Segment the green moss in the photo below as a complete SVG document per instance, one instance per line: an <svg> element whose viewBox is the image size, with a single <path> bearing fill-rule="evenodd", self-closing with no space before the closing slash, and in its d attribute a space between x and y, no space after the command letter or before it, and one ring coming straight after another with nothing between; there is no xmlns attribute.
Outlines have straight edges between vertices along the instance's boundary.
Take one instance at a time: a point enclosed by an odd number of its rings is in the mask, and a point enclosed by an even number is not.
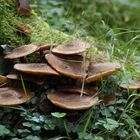
<svg viewBox="0 0 140 140"><path fill-rule="evenodd" d="M64 41L69 40L71 37L67 35L62 32L55 30L54 30L46 23L40 20L34 12L33 12L31 16L27 17L22 17L18 16L17 9L16 5L15 0L0 0L0 20L1 18L0 27L0 44L9 44L14 46L18 46L24 44L32 42L41 41L45 41L49 43L60 43ZM23 35L22 33L18 33L16 27L15 29L15 25L18 23L23 24L30 27L32 31L32 33L31 34Z"/></svg>

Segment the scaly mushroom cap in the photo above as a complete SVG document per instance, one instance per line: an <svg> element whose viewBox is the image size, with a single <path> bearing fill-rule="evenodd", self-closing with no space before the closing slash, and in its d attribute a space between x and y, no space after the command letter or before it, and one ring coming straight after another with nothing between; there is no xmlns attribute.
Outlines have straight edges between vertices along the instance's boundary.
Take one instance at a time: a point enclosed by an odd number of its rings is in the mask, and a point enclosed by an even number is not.
<svg viewBox="0 0 140 140"><path fill-rule="evenodd" d="M23 64L15 64L14 67L16 70L26 73L33 74L48 75L58 75L59 77L59 74L54 70L46 63L30 63L26 64L22 63Z"/></svg>
<svg viewBox="0 0 140 140"><path fill-rule="evenodd" d="M61 54L65 55L78 54L85 51L86 49L90 48L90 44L85 42L83 42L79 40L73 40L75 41L68 42L61 45L59 45L56 47L52 49L53 54L54 53Z"/></svg>
<svg viewBox="0 0 140 140"><path fill-rule="evenodd" d="M67 58L68 59L64 59L64 56L63 58L52 54L46 54L45 57L48 62L55 70L61 74L66 76L72 78L76 79L85 77L86 76L86 72L89 64L89 61L85 61L85 65L83 61L82 63L82 60L79 60L79 55L77 60L75 55L75 59L74 57L75 60L74 61L72 56L71 55L71 60Z"/></svg>
<svg viewBox="0 0 140 140"><path fill-rule="evenodd" d="M83 110L91 107L95 105L95 103L96 105L98 101L98 97L86 96L85 95L81 96L78 94L73 94L72 92L72 94L61 92L50 92L52 93L48 93L47 98L55 105L61 108L73 110Z"/></svg>
<svg viewBox="0 0 140 140"><path fill-rule="evenodd" d="M6 76L4 76L0 75L0 85L4 84L4 83L8 82L8 80Z"/></svg>
<svg viewBox="0 0 140 140"><path fill-rule="evenodd" d="M38 46L30 44L28 45L24 45L20 47L13 49L11 52L6 55L5 54L5 59L13 59L23 57L28 55L36 51L37 47Z"/></svg>
<svg viewBox="0 0 140 140"><path fill-rule="evenodd" d="M138 78L134 80L130 83L129 84L123 83L120 84L120 87L126 89L130 89L135 90L140 89L140 78Z"/></svg>
<svg viewBox="0 0 140 140"><path fill-rule="evenodd" d="M120 65L116 63L98 63L96 64L91 64L89 67L88 73L88 77L86 78L85 82L88 83L98 80L100 80L105 77L110 76L111 74L119 69L120 69Z"/></svg>
<svg viewBox="0 0 140 140"><path fill-rule="evenodd" d="M8 87L3 87L5 88L0 88L0 105L16 105L24 103L30 99L31 99L32 96L31 92L27 90L27 95L25 95L24 91L22 89L18 88Z"/></svg>

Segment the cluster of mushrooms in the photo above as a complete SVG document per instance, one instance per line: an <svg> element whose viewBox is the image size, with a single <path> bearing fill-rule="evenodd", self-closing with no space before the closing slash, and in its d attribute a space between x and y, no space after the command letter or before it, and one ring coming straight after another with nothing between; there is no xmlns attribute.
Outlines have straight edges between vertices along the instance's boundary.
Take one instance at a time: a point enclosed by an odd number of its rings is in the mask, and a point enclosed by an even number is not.
<svg viewBox="0 0 140 140"><path fill-rule="evenodd" d="M34 82L34 83L39 85L43 84L45 80L48 76L54 78L55 76L63 79L67 77L73 80L75 82L69 85L63 85L55 90L47 92L47 99L53 104L61 108L73 110L83 110L91 107L95 105L99 102L99 94L98 87L94 85L94 81L99 81L109 76L114 72L120 69L120 65L117 63L111 63L107 62L103 63L92 63L92 57L88 57L84 55L86 50L90 49L90 44L76 39L71 41L66 42L60 45L49 44L45 43L33 43L28 45L24 45L20 47L14 49L10 52L5 55L5 59L9 59L16 60L12 72L5 76L0 75L0 105L16 105L21 104L26 102L32 98L32 94L29 90L22 87L8 86L4 83L13 82L16 80L21 80L25 82L28 81ZM37 63L28 63L22 59L31 54L38 54L44 58L44 61ZM56 84L60 84L56 81L55 82Z"/></svg>

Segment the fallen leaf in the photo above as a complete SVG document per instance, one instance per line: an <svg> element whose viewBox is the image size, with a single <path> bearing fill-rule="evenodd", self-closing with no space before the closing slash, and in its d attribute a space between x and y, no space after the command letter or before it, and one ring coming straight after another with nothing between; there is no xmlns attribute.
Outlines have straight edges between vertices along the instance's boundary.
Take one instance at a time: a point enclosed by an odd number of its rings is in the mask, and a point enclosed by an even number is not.
<svg viewBox="0 0 140 140"><path fill-rule="evenodd" d="M18 30L23 33L31 33L31 29L28 27L24 25L20 24L16 24L15 26L17 30Z"/></svg>
<svg viewBox="0 0 140 140"><path fill-rule="evenodd" d="M16 0L16 1L18 8L18 12L20 16L25 16L30 15L32 10L29 4L28 0Z"/></svg>
<svg viewBox="0 0 140 140"><path fill-rule="evenodd" d="M106 95L108 96L104 96L102 100L103 105L106 106L110 105L111 103L112 102L116 100L116 96L114 95Z"/></svg>

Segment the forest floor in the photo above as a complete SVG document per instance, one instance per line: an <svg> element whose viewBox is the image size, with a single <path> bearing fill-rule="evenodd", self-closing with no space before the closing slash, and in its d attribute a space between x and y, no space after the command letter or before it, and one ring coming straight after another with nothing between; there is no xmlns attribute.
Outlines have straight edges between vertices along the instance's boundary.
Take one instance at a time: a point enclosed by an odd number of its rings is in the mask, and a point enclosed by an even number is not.
<svg viewBox="0 0 140 140"><path fill-rule="evenodd" d="M78 38L85 40L87 36L93 40L93 45L105 55L110 62L119 62L121 66L121 69L105 80L101 81L101 87L102 95L113 95L117 97L116 101L107 106L99 104L85 111L73 111L69 112L64 110L55 110L55 112L48 114L31 110L21 106L8 108L6 107L0 109L0 117L3 121L0 125L0 135L3 139L22 140L47 140L64 140L62 139L75 140L140 140L140 92L136 90L126 90L119 87L119 83L131 83L133 79L140 78L140 21L139 17L140 9L140 4L139 0L127 0L123 1L119 0L118 1L110 0L105 1L103 0L99 1L81 0L81 3L77 0L73 1L73 0L66 1L62 0L59 1L55 0L32 0L31 5L33 9L37 12L40 18L50 24L51 27ZM12 114L20 114L20 118ZM18 122L15 126L15 123L18 118ZM18 127L22 124L23 127Z"/></svg>

